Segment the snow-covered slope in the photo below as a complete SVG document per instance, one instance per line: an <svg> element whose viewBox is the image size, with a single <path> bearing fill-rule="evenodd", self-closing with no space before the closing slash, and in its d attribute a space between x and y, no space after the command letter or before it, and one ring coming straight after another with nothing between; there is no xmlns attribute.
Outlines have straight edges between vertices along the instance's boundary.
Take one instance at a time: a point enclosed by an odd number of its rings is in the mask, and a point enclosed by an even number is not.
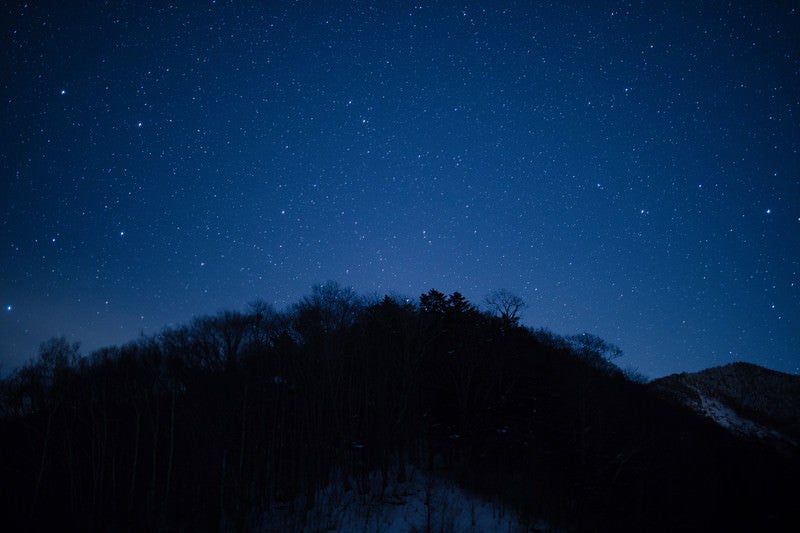
<svg viewBox="0 0 800 533"><path fill-rule="evenodd" d="M374 472L367 479L332 482L315 493L313 505L308 506L298 501L292 508L276 508L258 518L259 523L252 529L264 532L295 531L307 533L328 532L403 533L433 531L441 532L510 533L551 530L545 523L524 525L517 514L511 510L469 494L451 482L431 476L410 467L408 481L401 483L392 481L385 484L381 472Z"/></svg>
<svg viewBox="0 0 800 533"><path fill-rule="evenodd" d="M781 447L797 448L800 437L800 377L774 371L747 363L735 363L712 368L695 373L681 373L654 380L650 385L662 394L713 420L734 433L771 442Z"/></svg>

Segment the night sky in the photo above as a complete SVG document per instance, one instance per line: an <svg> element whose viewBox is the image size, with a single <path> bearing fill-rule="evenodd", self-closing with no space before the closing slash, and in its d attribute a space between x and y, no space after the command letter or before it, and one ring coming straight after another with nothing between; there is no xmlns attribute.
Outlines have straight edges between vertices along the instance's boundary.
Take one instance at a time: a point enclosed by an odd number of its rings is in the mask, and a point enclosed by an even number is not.
<svg viewBox="0 0 800 533"><path fill-rule="evenodd" d="M39 343L57 334L82 343L84 353L225 309L243 309L259 297L281 310L309 293L312 284L333 280L367 295L396 294L415 299L426 290L459 291L476 304L494 289L505 288L527 300L523 323L565 334L588 331L620 346L626 356L617 362L653 377L744 360L794 374L800 370L800 8L796 2L347 2L177 2L144 8L144 2L11 2L2 8L0 147L2 190L0 197L0 361L5 373L36 354Z"/></svg>

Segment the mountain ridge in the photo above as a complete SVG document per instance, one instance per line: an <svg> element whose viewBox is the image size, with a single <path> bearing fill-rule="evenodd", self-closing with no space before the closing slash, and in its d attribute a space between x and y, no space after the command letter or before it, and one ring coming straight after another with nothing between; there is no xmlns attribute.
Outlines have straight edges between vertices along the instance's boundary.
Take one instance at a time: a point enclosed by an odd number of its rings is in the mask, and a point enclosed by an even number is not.
<svg viewBox="0 0 800 533"><path fill-rule="evenodd" d="M673 402L681 404L701 415L711 419L739 436L761 440L779 448L797 453L800 440L800 377L770 369L752 363L735 362L690 373L684 372L663 377L652 381L650 385L657 393Z"/></svg>

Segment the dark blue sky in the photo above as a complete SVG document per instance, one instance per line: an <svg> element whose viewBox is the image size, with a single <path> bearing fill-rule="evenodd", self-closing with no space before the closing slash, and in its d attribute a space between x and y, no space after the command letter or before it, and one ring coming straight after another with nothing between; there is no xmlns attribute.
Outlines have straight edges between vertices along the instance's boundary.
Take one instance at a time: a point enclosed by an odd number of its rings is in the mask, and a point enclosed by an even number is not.
<svg viewBox="0 0 800 533"><path fill-rule="evenodd" d="M627 355L620 362L652 377L743 360L794 373L800 366L800 17L796 3L728 2L217 2L144 7L142 2L112 2L76 9L63 2L12 2L2 9L0 163L2 169L0 283L0 359L6 371L34 355L40 342L55 334L81 341L86 351L224 309L239 309L259 297L281 309L308 293L312 284L331 279L365 294L392 292L415 298L426 290L460 291L476 304L493 289L506 288L528 301L524 323L566 334L589 331L619 345Z"/></svg>

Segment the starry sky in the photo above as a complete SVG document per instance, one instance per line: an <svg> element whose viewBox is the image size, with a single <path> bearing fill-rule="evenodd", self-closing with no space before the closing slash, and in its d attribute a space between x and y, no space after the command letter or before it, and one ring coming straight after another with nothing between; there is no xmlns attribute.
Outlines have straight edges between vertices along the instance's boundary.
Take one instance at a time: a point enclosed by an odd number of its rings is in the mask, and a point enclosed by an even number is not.
<svg viewBox="0 0 800 533"><path fill-rule="evenodd" d="M800 370L800 6L795 2L600 2L253 2L220 0L185 2L36 2L4 2L0 54L0 240L0 363L6 372L35 355L40 342L58 334L82 343L84 353L225 309L242 309L259 297L282 310L310 292L312 284L332 280L366 295L391 293L415 298L429 289L461 293L477 304L492 290L505 288L525 299L524 324L566 334L589 331L623 348L621 363L652 377L744 360L794 374Z"/></svg>

